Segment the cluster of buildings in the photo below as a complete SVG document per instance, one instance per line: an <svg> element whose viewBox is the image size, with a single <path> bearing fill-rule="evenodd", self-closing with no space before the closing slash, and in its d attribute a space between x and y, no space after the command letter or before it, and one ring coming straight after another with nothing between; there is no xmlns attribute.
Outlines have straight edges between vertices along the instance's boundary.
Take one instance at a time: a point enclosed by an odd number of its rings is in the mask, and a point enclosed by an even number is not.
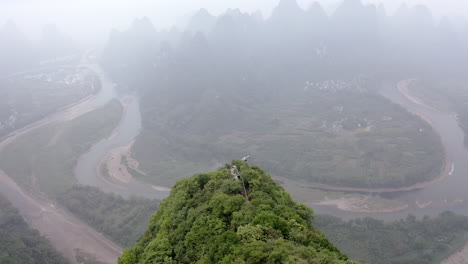
<svg viewBox="0 0 468 264"><path fill-rule="evenodd" d="M327 81L316 82L306 81L304 89L304 91L316 90L321 91L328 91L332 93L335 93L344 90L352 88L349 84L343 81L339 80L325 80Z"/></svg>
<svg viewBox="0 0 468 264"><path fill-rule="evenodd" d="M60 69L56 71L52 72L44 73L33 74L24 76L24 80L37 80L52 83L71 85L84 82L88 76L92 74L92 70L81 68L76 69Z"/></svg>

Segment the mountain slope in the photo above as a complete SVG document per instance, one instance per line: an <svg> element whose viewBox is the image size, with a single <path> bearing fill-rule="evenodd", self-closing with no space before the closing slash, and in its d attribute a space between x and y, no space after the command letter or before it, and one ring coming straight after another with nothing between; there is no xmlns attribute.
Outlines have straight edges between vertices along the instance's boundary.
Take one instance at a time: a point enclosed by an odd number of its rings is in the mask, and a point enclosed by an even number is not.
<svg viewBox="0 0 468 264"><path fill-rule="evenodd" d="M245 183L245 190L241 180L236 180L237 171L229 165L214 172L196 175L190 178L179 181L174 187L169 197L161 203L160 208L150 221L149 228L134 248L126 249L118 264L175 263L350 263L346 257L318 231L312 226L313 211L305 206L295 203L282 187L273 182L271 176L258 167L236 161L232 163L237 167Z"/></svg>
<svg viewBox="0 0 468 264"><path fill-rule="evenodd" d="M14 72L23 70L28 67L34 64L35 60L35 55L32 51L33 49L31 44L28 40L13 21L9 20L4 25L0 25L0 75L6 74L10 74Z"/></svg>

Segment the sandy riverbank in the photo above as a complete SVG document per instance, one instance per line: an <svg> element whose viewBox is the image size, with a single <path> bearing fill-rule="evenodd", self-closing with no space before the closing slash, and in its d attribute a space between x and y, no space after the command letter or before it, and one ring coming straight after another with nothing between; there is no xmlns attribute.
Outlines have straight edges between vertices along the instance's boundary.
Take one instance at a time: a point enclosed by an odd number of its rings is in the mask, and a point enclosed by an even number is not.
<svg viewBox="0 0 468 264"><path fill-rule="evenodd" d="M134 176L129 172L129 168L139 174L146 176L146 173L142 171L139 167L139 162L133 158L131 151L133 145L135 141L127 146L122 147L114 149L109 152L105 156L98 165L97 170L98 177L109 184L112 184L112 179L118 180L123 183L129 183L133 180ZM170 192L171 189L163 186L151 185L154 190L161 192ZM110 177L110 180L106 179Z"/></svg>
<svg viewBox="0 0 468 264"><path fill-rule="evenodd" d="M441 262L441 264L468 264L468 244L467 244L460 250L454 254L448 257L448 258Z"/></svg>
<svg viewBox="0 0 468 264"><path fill-rule="evenodd" d="M378 198L364 197L365 198L346 197L342 198L322 201L320 202L314 203L311 205L317 205L334 206L340 210L348 212L359 213L391 213L403 211L409 208L409 204L396 204L384 206L376 206L375 204ZM371 208L373 207L380 207L378 208Z"/></svg>
<svg viewBox="0 0 468 264"><path fill-rule="evenodd" d="M124 164L123 160L126 159L130 156L130 151L131 145L127 146L114 149L108 153L106 155L100 162L98 166L98 174L100 178L110 177L118 180L124 183L128 183L132 180L133 176L129 172L126 165Z"/></svg>

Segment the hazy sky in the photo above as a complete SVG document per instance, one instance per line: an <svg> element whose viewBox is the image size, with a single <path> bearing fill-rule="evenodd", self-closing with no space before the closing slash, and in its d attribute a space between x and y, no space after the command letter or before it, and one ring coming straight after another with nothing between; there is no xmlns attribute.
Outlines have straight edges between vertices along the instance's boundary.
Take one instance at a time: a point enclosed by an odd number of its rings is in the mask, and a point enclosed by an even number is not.
<svg viewBox="0 0 468 264"><path fill-rule="evenodd" d="M165 28L176 22L180 22L194 11L202 7L207 8L211 13L218 14L229 8L238 8L250 12L260 9L264 14L268 15L279 0L0 0L0 24L12 17L21 28L33 37L37 36L42 25L48 23L57 23L62 30L66 30L75 38L91 37L95 38L107 34L109 27L124 28L136 17L149 16L157 28ZM384 2L388 11L392 12L405 1L408 5L425 4L431 7L436 15L444 15L468 17L468 0L362 0L366 2L377 3ZM338 5L341 0L319 0L319 2L330 11ZM297 0L301 6L306 7L315 0Z"/></svg>

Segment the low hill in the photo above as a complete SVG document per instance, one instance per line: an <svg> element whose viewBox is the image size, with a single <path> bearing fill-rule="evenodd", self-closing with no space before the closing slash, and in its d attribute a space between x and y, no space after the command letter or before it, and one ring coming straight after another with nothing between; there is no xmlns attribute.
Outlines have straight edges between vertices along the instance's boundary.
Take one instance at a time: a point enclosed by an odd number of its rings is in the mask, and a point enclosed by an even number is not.
<svg viewBox="0 0 468 264"><path fill-rule="evenodd" d="M128 248L119 260L119 264L173 263L352 263L319 231L311 224L314 217L313 210L303 205L295 203L284 189L273 181L270 176L257 166L251 166L238 160L212 173L198 174L190 178L179 181L173 188L170 196L160 204L160 209L151 218L148 229L133 248Z"/></svg>

